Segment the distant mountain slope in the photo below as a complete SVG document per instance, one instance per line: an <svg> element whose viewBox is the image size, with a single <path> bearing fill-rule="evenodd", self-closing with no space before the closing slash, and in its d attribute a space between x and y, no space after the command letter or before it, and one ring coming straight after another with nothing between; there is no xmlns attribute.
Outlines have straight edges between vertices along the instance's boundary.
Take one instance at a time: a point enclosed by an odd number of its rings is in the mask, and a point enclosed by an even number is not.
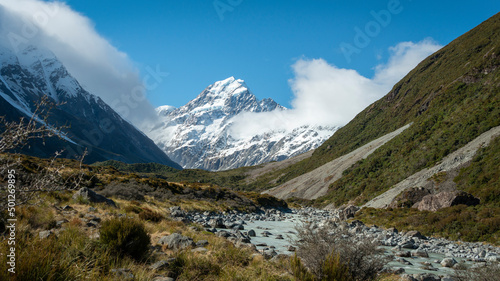
<svg viewBox="0 0 500 281"><path fill-rule="evenodd" d="M210 170L211 171L224 170L274 161L280 161L308 151L315 148L332 135L336 128L332 127L310 126L299 126L292 131L279 130L246 137L238 137L231 131L235 116L247 112L269 112L287 110L271 99L258 100L250 91L243 80L231 77L208 86L199 96L183 106L177 109L167 106L157 108L158 113L163 120L163 124L155 128L148 134L155 142L161 148L174 160L185 168Z"/></svg>
<svg viewBox="0 0 500 281"><path fill-rule="evenodd" d="M333 203L339 205L352 200L358 204L366 202L406 178L424 168L433 166L450 153L460 148L484 132L500 124L500 76L499 72L500 60L500 13L480 25L452 42L423 61L405 77L383 98L366 108L315 151L312 156L284 169L268 173L255 180L254 185L272 187L283 183L319 167L332 160L348 153L381 136L412 122L412 126L376 151L366 159L360 161L343 173L343 177L331 185L328 195L317 200L321 204Z"/></svg>
<svg viewBox="0 0 500 281"><path fill-rule="evenodd" d="M112 109L98 97L87 92L80 85L68 72L62 63L48 50L40 47L30 46L20 52L16 53L0 44L0 115L11 121L19 121L20 117L30 118L42 96L48 96L51 102L63 104L51 110L48 123L39 125L58 126L66 125L70 127L63 130L66 134L64 139L51 138L44 143L40 142L33 142L30 149L23 150L24 153L42 157L52 157L55 151L65 150L61 156L70 158L79 157L85 149L88 151L87 162L102 161L112 159L130 163L156 162L180 169L179 165L169 159L150 139L128 122L124 120Z"/></svg>

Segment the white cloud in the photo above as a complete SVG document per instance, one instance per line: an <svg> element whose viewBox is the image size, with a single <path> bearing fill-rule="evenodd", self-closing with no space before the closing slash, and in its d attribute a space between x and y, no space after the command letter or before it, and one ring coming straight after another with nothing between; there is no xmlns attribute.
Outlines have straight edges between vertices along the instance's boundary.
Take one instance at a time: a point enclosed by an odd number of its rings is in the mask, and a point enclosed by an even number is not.
<svg viewBox="0 0 500 281"><path fill-rule="evenodd" d="M376 82L392 86L398 82L405 75L426 57L440 49L442 46L430 39L425 39L417 43L409 42L403 42L389 49L391 56L386 64L381 64L375 67L375 75L373 79Z"/></svg>
<svg viewBox="0 0 500 281"><path fill-rule="evenodd" d="M256 134L260 134L273 130L290 130L302 125L325 126L343 126L369 105L389 92L391 88L422 60L442 47L430 39L426 39L417 43L409 42L403 42L389 49L390 57L387 63L378 65L374 68L375 72L373 78L368 78L351 69L342 69L330 64L323 59L301 59L291 66L296 76L289 81L294 97L292 104L292 109L277 113L247 113L234 119L233 132L239 137L245 137Z"/></svg>
<svg viewBox="0 0 500 281"><path fill-rule="evenodd" d="M138 93L144 93L144 84L128 56L117 49L95 31L94 25L88 18L74 11L67 4L60 2L46 2L38 0L0 0L0 5L4 12L0 20L0 40L4 43L8 42L15 50L17 43L41 45L51 50L67 68L70 73L90 92L99 96L116 110L126 119L130 121L140 128L144 128L147 124L156 119L153 108L144 95ZM17 38L14 42L11 38Z"/></svg>

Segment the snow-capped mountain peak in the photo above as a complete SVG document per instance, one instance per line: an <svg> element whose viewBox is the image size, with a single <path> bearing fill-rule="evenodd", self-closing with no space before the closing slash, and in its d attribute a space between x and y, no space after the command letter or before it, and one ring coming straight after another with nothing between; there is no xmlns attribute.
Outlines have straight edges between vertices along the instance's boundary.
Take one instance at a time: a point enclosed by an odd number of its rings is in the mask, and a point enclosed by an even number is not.
<svg viewBox="0 0 500 281"><path fill-rule="evenodd" d="M207 96L215 98L226 99L234 95L240 94L248 90L248 89L244 81L240 79L236 79L232 76L224 80L219 81L208 87Z"/></svg>
<svg viewBox="0 0 500 281"><path fill-rule="evenodd" d="M44 157L50 156L55 151L64 150L63 157L70 158L79 157L86 149L88 153L86 161L101 161L112 159L131 163L142 162L154 162L166 164L176 168L181 167L171 161L150 139L125 120L99 97L86 91L49 49L39 46L28 45L18 51L0 43L0 112L9 121L17 121L21 118L30 118L41 98L45 96L49 97L49 102L59 104L52 108L49 117L45 120L35 116L35 120L50 129L67 125L59 135L63 140L52 138L46 142L46 147L34 145L34 149L25 152L34 155Z"/></svg>
<svg viewBox="0 0 500 281"><path fill-rule="evenodd" d="M219 81L209 86L194 99L175 111L175 115L191 113L192 114L203 114L207 112L215 112L220 111L221 114L228 116L237 114L244 111L253 112L261 112L264 107L271 110L277 107L281 107L277 103L270 99L267 99L259 102L255 96L250 91L243 80L230 77L224 80Z"/></svg>
<svg viewBox="0 0 500 281"><path fill-rule="evenodd" d="M2 62L1 66L12 71L16 71L13 67L19 66L37 77L42 78L39 85L28 86L40 92L39 95L46 95L51 97L57 104L67 98L73 98L79 95L88 100L93 99L97 101L97 97L86 92L74 78L70 75L65 67L57 58L53 52L45 48L31 45L27 45L24 49L22 49L17 53L10 49L0 46L0 59ZM21 75L12 77L16 80L22 79Z"/></svg>
<svg viewBox="0 0 500 281"><path fill-rule="evenodd" d="M156 126L149 134L158 146L166 152L168 156L186 168L198 168L210 170L221 170L285 159L305 152L318 146L332 134L335 128L313 127L304 126L288 132L282 131L273 131L258 135L254 135L243 138L234 136L231 127L236 117L247 112L256 113L287 110L270 98L259 100L251 92L243 80L230 77L210 85L195 98L185 105L175 109L169 106L163 106L156 109L163 122L160 126Z"/></svg>
<svg viewBox="0 0 500 281"><path fill-rule="evenodd" d="M169 114L176 109L176 107L168 105L163 105L165 106L160 106L155 109L158 115L161 116L165 116Z"/></svg>

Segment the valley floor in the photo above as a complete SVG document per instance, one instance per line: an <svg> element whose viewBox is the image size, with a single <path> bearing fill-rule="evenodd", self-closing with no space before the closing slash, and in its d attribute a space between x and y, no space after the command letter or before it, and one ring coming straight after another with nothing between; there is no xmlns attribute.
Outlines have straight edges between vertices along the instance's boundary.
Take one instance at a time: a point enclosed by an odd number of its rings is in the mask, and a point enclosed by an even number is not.
<svg viewBox="0 0 500 281"><path fill-rule="evenodd" d="M342 215L338 210L328 211L310 208L298 209L266 209L256 212L201 210L186 211L177 206L148 198L143 202L113 198L114 204L92 203L90 198L84 198L69 192L47 194L42 205L19 208L19 259L17 280L34 280L42 274L52 277L46 280L59 280L56 275L79 279L88 278L95 280L259 280L296 280L291 271L288 258L296 249L294 238L302 223L313 223L316 227L343 228L360 239L376 240L384 247L385 255L392 260L387 267L388 272L403 273L417 278L431 274L440 280L454 274L453 263L469 268L500 261L500 248L480 243L455 242L437 238L428 238L415 231L399 232L394 229L385 229L375 226L368 226L357 220L340 221ZM142 222L151 240L146 259L137 259L131 255L118 256L99 246L103 240L103 228L107 221L117 219L136 220ZM57 264L57 272L53 272L53 264ZM35 267L41 267L40 271L34 272ZM53 248L47 255L43 252ZM2 248L7 247L6 243L2 243ZM2 275L7 272L2 267Z"/></svg>

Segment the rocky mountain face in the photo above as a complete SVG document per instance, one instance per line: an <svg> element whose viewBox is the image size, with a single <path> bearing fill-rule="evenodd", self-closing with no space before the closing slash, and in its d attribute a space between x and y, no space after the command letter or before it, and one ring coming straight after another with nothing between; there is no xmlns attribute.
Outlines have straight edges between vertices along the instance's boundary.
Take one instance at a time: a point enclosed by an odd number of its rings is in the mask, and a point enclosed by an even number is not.
<svg viewBox="0 0 500 281"><path fill-rule="evenodd" d="M179 165L169 159L150 139L128 122L123 119L109 106L98 97L86 91L71 75L53 53L46 49L40 47L30 46L16 53L7 47L0 46L0 115L4 116L7 121L18 121L22 117L29 119L43 96L47 96L50 102L58 105L51 109L49 118L44 122L40 115L37 120L41 126L57 127L66 126L60 138L55 137L45 140L43 144L39 142L32 143L29 148L25 147L24 153L36 156L45 157L52 157L55 151L64 150L61 157L72 158L79 157L87 150L86 162L104 161L111 159L129 163L142 163L153 162L163 164L180 169Z"/></svg>
<svg viewBox="0 0 500 281"><path fill-rule="evenodd" d="M337 128L329 127L318 127L306 126L298 127L291 131L279 130L272 131L247 137L240 137L235 135L232 130L236 117L246 112L278 112L288 110L271 99L258 100L250 91L243 80L232 77L208 86L199 96L180 108L173 108L169 106L163 106L156 109L163 122L148 134L154 142L174 160L185 168L196 168L215 171L259 164L272 161L280 161L316 148L334 132Z"/></svg>

